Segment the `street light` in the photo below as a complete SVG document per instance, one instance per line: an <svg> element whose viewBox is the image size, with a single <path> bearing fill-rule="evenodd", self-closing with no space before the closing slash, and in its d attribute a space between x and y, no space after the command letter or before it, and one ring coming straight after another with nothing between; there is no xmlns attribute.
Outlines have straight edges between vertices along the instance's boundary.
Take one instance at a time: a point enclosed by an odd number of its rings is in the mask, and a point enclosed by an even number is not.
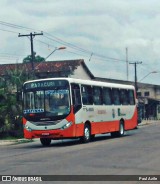
<svg viewBox="0 0 160 184"><path fill-rule="evenodd" d="M141 79L140 78L139 82L146 78L148 76L153 73L159 73L157 71L154 71L150 72Z"/></svg>
<svg viewBox="0 0 160 184"><path fill-rule="evenodd" d="M64 46L57 48L57 47L45 58L45 62L47 58L51 55L57 50L61 50L66 49L66 47L62 47Z"/></svg>
<svg viewBox="0 0 160 184"><path fill-rule="evenodd" d="M62 50L67 48L63 46L59 47L57 49L57 47L45 58L43 62L45 62L47 58L51 55L57 50ZM35 68L36 70L38 66L41 65L42 62L40 62Z"/></svg>

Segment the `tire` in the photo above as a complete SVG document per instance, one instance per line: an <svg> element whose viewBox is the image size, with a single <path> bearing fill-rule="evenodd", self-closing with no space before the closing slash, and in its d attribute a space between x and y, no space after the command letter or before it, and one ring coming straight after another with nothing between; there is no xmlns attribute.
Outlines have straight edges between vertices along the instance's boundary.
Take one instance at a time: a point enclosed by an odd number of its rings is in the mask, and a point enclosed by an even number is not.
<svg viewBox="0 0 160 184"><path fill-rule="evenodd" d="M120 128L118 134L119 138L120 137L124 136L125 131L124 128L124 124L121 120L120 124Z"/></svg>
<svg viewBox="0 0 160 184"><path fill-rule="evenodd" d="M91 138L91 130L89 125L87 124L85 124L84 129L84 134L82 138L81 136L81 141L82 143L86 143L90 142Z"/></svg>
<svg viewBox="0 0 160 184"><path fill-rule="evenodd" d="M120 121L119 127L119 131L115 132L111 132L111 136L114 137L120 137L124 136L125 130L124 129L124 125L123 121Z"/></svg>
<svg viewBox="0 0 160 184"><path fill-rule="evenodd" d="M51 139L49 138L40 138L40 141L43 146L49 146L51 143Z"/></svg>

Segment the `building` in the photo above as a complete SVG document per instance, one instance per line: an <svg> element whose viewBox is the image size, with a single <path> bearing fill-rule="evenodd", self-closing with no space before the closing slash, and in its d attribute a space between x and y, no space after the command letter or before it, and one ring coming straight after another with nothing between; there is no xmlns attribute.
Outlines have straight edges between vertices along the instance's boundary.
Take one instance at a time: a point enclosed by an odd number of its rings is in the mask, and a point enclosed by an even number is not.
<svg viewBox="0 0 160 184"><path fill-rule="evenodd" d="M139 117L142 119L160 119L160 86L158 85L149 84L145 83L138 83L138 90L137 95L138 103ZM114 79L101 78L95 77L95 80L107 82L119 83L123 84L127 84L134 85L135 83L131 81L118 80Z"/></svg>
<svg viewBox="0 0 160 184"><path fill-rule="evenodd" d="M73 60L55 61L50 61L38 63L34 63L34 73L36 77L37 78L56 77L69 77L87 79L93 79L94 77L93 75L86 65L83 59L78 59L80 60ZM33 72L31 63L20 63L16 64L4 64L0 65L0 77L9 75L10 71L17 71L15 70L21 71L21 72L30 76L32 72Z"/></svg>
<svg viewBox="0 0 160 184"><path fill-rule="evenodd" d="M139 107L141 111L141 115L143 119L160 119L160 87L159 85L155 85L142 83L138 83L138 90L137 95L139 103Z"/></svg>
<svg viewBox="0 0 160 184"><path fill-rule="evenodd" d="M134 82L130 81L112 79L95 77L88 68L83 59L77 59L79 60L74 60L54 61L50 61L38 63L34 63L34 77L37 78L59 77L66 77L79 78L83 79L101 81L115 83L129 84L134 85ZM138 90L137 94L138 102L139 116L144 119L160 119L160 87L159 85L155 85L143 83L138 83ZM3 78L9 78L10 72L8 71L21 71L21 76L24 75L28 76L28 80L32 76L33 78L33 72L31 63L21 63L19 64L6 64L0 65L0 77Z"/></svg>

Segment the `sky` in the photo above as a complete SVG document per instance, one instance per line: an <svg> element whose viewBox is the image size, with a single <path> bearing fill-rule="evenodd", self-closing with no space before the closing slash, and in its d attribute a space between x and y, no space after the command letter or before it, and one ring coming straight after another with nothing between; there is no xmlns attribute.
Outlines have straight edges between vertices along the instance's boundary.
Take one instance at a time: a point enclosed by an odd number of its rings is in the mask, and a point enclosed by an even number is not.
<svg viewBox="0 0 160 184"><path fill-rule="evenodd" d="M77 59L83 59L94 76L97 77L134 81L135 70L133 63L137 62L142 64L137 64L137 78L138 82L148 83L160 85L160 25L160 0L22 0L1 0L0 5L1 9L0 14L0 64L21 63L25 57L31 53L31 45L29 37L18 37L19 33L22 34L39 33L43 32L43 35L38 35L34 37L33 42L34 51L39 55L45 58L54 50L53 54L46 61L51 61ZM55 49L61 47L66 47L66 49L60 50Z"/></svg>

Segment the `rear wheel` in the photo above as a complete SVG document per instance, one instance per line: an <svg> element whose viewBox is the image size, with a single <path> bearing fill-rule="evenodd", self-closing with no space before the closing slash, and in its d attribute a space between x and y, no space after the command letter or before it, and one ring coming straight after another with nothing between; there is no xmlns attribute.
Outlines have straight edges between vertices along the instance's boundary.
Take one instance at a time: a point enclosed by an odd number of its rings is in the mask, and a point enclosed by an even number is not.
<svg viewBox="0 0 160 184"><path fill-rule="evenodd" d="M51 139L49 138L40 138L40 141L43 146L49 146L51 142Z"/></svg>
<svg viewBox="0 0 160 184"><path fill-rule="evenodd" d="M124 131L125 133L124 127L124 123L122 122L120 122L120 129L118 133L119 137L124 136Z"/></svg>
<svg viewBox="0 0 160 184"><path fill-rule="evenodd" d="M120 137L124 136L125 130L124 129L124 125L123 121L120 121L119 129L120 130L116 132L112 132L111 135L113 137Z"/></svg>
<svg viewBox="0 0 160 184"><path fill-rule="evenodd" d="M84 130L84 134L82 138L81 136L81 141L84 143L86 143L90 141L91 137L91 132L89 124L85 124Z"/></svg>

